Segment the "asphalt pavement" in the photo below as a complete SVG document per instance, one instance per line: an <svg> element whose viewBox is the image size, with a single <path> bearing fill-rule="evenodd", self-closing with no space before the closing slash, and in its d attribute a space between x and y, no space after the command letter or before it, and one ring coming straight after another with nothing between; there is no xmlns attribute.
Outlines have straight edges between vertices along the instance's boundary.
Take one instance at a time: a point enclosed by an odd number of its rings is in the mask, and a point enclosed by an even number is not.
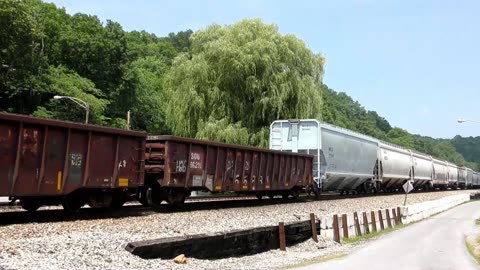
<svg viewBox="0 0 480 270"><path fill-rule="evenodd" d="M461 205L435 216L390 233L368 243L343 258L328 261L299 268L305 270L310 269L346 270L351 269L360 270L364 269L373 270L378 269L385 270L414 270L418 269L425 270L435 270L444 269L461 270L480 269L467 250L464 238L470 233L479 232L479 227L475 224L475 220L480 217L480 202L477 201Z"/></svg>

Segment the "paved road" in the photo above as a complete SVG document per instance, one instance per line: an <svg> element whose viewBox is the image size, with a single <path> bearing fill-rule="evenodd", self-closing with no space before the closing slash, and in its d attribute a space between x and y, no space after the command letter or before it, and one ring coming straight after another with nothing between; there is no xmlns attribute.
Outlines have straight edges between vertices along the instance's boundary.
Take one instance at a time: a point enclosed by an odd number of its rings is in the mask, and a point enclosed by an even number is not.
<svg viewBox="0 0 480 270"><path fill-rule="evenodd" d="M365 269L372 270L377 269L396 270L433 269L431 270L448 269L459 270L480 269L466 248L464 240L465 235L479 230L474 223L475 219L480 217L480 202L473 202L458 206L441 214L391 233L367 244L346 257L300 268L305 270L310 269L346 270L350 269L359 270Z"/></svg>

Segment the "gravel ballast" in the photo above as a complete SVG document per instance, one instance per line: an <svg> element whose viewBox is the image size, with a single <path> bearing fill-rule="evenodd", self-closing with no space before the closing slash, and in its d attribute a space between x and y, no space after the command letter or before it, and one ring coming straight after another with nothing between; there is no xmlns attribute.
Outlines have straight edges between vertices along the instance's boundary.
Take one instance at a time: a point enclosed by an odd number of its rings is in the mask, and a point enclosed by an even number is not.
<svg viewBox="0 0 480 270"><path fill-rule="evenodd" d="M148 210L144 215L116 218L19 224L0 226L0 268L13 269L264 269L279 268L324 255L346 252L350 247L336 244L332 241L323 239L316 243L311 240L287 249L287 252L276 250L250 256L217 260L202 260L187 258L187 265L177 265L171 260L144 260L129 253L124 248L128 242L176 236L276 225L279 221L288 222L308 219L311 212L319 216L396 207L403 204L404 194L331 200L309 201L288 204L266 205L251 207L208 210L198 210L189 212L159 213ZM452 191L409 194L407 204L411 204L463 193L469 193L473 191Z"/></svg>

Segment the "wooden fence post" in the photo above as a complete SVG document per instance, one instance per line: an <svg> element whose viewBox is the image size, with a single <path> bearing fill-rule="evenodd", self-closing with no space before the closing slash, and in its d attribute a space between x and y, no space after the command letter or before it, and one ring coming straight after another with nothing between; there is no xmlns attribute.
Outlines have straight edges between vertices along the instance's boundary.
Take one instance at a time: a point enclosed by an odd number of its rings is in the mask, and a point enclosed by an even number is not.
<svg viewBox="0 0 480 270"><path fill-rule="evenodd" d="M398 220L396 210L394 207L392 210L393 214L393 217L395 224L396 227L398 224Z"/></svg>
<svg viewBox="0 0 480 270"><path fill-rule="evenodd" d="M371 215L372 229L373 232L377 232L377 227L376 223L375 212L373 211L371 211Z"/></svg>
<svg viewBox="0 0 480 270"><path fill-rule="evenodd" d="M354 212L354 218L356 233L357 236L361 236L362 235L360 226L357 212Z"/></svg>
<svg viewBox="0 0 480 270"><path fill-rule="evenodd" d="M392 228L391 218L390 217L390 213L389 209L384 210L386 211L386 214L387 224L389 228Z"/></svg>
<svg viewBox="0 0 480 270"><path fill-rule="evenodd" d="M317 230L316 226L315 217L314 213L311 213L310 216L310 221L312 233L312 237L315 242L318 242L317 234Z"/></svg>
<svg viewBox="0 0 480 270"><path fill-rule="evenodd" d="M384 223L383 219L382 212L381 210L378 210L380 225L381 230L384 230L385 226L384 228Z"/></svg>
<svg viewBox="0 0 480 270"><path fill-rule="evenodd" d="M285 231L284 224L285 223L281 222L279 224L279 236L280 250L284 251L286 250L286 246Z"/></svg>
<svg viewBox="0 0 480 270"><path fill-rule="evenodd" d="M363 218L364 228L365 234L369 234L370 233L368 220L366 212L363 212Z"/></svg>
<svg viewBox="0 0 480 270"><path fill-rule="evenodd" d="M344 214L342 216L342 225L343 233L343 237L347 238L349 237L348 232L347 216L348 215Z"/></svg>
<svg viewBox="0 0 480 270"><path fill-rule="evenodd" d="M341 243L339 228L338 214L337 216L336 213L333 217L333 225L334 237L334 241L338 242L336 243Z"/></svg>
<svg viewBox="0 0 480 270"><path fill-rule="evenodd" d="M401 224L402 222L400 210L400 207L397 207L397 214L398 218L397 216L398 220L398 223Z"/></svg>

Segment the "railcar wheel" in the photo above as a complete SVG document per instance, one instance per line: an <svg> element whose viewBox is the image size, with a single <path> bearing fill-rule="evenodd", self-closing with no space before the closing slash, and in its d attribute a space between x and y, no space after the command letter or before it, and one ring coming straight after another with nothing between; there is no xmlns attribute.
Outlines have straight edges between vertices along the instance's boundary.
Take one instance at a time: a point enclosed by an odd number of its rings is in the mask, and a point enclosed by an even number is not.
<svg viewBox="0 0 480 270"><path fill-rule="evenodd" d="M273 199L275 195L276 194L271 193L267 193L267 196L271 199Z"/></svg>
<svg viewBox="0 0 480 270"><path fill-rule="evenodd" d="M62 200L62 205L64 209L65 210L71 212L76 212L84 206L87 200L85 196L79 191L75 191L75 192L69 194L65 196Z"/></svg>
<svg viewBox="0 0 480 270"><path fill-rule="evenodd" d="M25 210L29 212L34 212L40 208L41 204L32 199L22 199L20 202L21 207Z"/></svg>
<svg viewBox="0 0 480 270"><path fill-rule="evenodd" d="M149 206L147 195L147 193L146 189L143 188L138 194L138 198L137 200L144 206Z"/></svg>
<svg viewBox="0 0 480 270"><path fill-rule="evenodd" d="M298 190L293 190L291 191L291 195L292 195L294 199L298 199L300 196L300 190L296 189Z"/></svg>
<svg viewBox="0 0 480 270"><path fill-rule="evenodd" d="M64 210L71 212L75 212L79 211L84 205L86 203L79 200L69 199L65 198L62 203Z"/></svg>
<svg viewBox="0 0 480 270"><path fill-rule="evenodd" d="M116 192L112 197L112 199L110 203L110 208L114 209L118 209L122 207L125 203L127 200L127 195L125 192L121 191L122 192Z"/></svg>
<svg viewBox="0 0 480 270"><path fill-rule="evenodd" d="M282 196L283 199L288 199L289 198L289 194L287 193L283 193Z"/></svg>
<svg viewBox="0 0 480 270"><path fill-rule="evenodd" d="M313 191L315 195L316 198L319 199L320 199L321 191L315 183L314 183L313 187Z"/></svg>
<svg viewBox="0 0 480 270"><path fill-rule="evenodd" d="M167 201L170 204L183 204L186 198L186 192L183 190L181 190L171 189L168 193L166 202Z"/></svg>
<svg viewBox="0 0 480 270"><path fill-rule="evenodd" d="M262 199L264 195L263 193L256 193L256 195L255 195L257 199L262 200Z"/></svg>

